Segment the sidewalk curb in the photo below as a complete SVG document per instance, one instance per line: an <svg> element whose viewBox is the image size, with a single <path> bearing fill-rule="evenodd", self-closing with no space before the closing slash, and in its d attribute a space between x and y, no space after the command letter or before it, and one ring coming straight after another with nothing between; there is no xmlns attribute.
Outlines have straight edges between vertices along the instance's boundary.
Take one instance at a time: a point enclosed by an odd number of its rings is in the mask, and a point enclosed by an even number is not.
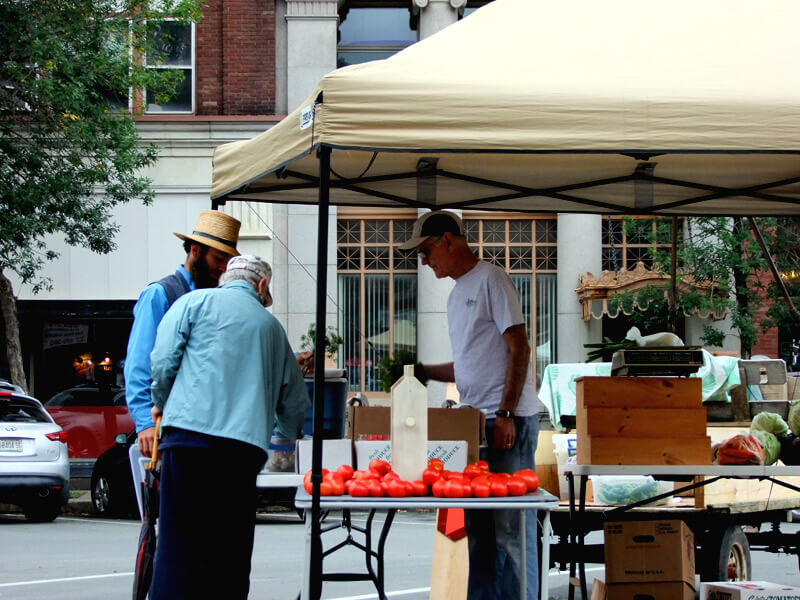
<svg viewBox="0 0 800 600"><path fill-rule="evenodd" d="M90 492L86 491L76 498L70 498L69 502L61 507L61 515L84 515L93 513L93 507ZM20 505L0 503L0 513L22 513Z"/></svg>

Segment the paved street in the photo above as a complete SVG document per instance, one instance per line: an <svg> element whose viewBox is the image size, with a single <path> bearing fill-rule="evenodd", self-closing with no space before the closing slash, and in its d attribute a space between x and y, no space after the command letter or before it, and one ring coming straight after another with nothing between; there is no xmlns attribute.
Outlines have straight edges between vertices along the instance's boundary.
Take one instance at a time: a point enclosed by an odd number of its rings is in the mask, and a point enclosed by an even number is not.
<svg viewBox="0 0 800 600"><path fill-rule="evenodd" d="M0 600L126 600L130 597L134 556L139 530L138 521L63 517L50 524L28 524L20 515L0 515ZM294 600L300 588L304 558L303 538L304 526L293 513L260 515L257 528L250 599L256 600ZM420 600L428 599L434 518L432 513L399 513L392 528L387 546L387 590L391 599ZM753 553L753 573L755 578L800 586L797 557L762 553ZM367 600L376 598L371 583L325 583L322 596L327 600ZM364 562L356 552L348 550L326 559L326 568L332 570L358 570ZM566 575L550 571L551 598L563 599L567 598ZM603 567L593 566L587 570L589 580L603 577ZM363 524L363 518L355 514L357 524ZM328 540L342 535L331 532ZM791 530L800 531L800 526L792 525Z"/></svg>

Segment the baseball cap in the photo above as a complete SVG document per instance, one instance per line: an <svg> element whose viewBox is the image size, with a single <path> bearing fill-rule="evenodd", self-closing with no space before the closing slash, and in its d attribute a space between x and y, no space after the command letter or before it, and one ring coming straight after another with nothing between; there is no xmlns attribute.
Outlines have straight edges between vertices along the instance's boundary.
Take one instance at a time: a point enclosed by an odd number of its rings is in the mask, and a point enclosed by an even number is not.
<svg viewBox="0 0 800 600"><path fill-rule="evenodd" d="M262 260L259 256L253 255L239 255L230 259L227 264L227 271L246 270L256 274L261 279L267 279L267 304L264 306L269 307L274 303L269 289L269 285L271 281L272 273L271 267L267 262Z"/></svg>
<svg viewBox="0 0 800 600"><path fill-rule="evenodd" d="M411 237L405 242L397 246L403 250L408 250L416 248L430 237L440 236L447 232L460 237L464 237L462 221L456 214L448 211L432 211L423 215L416 220L413 226Z"/></svg>

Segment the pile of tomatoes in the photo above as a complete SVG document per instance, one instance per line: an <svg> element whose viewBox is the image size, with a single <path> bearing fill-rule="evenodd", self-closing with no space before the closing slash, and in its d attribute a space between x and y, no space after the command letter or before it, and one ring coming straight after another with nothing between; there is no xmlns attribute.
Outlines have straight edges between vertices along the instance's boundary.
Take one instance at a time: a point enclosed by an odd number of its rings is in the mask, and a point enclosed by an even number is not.
<svg viewBox="0 0 800 600"><path fill-rule="evenodd" d="M379 459L371 459L367 470L355 470L349 465L343 464L335 471L322 470L323 480L320 485L320 496L338 496L346 494L355 497L394 497L429 496L453 498L522 496L539 488L539 480L536 472L530 469L522 469L513 474L503 473L491 473L487 462L481 460L467 466L463 472L445 471L442 459L429 459L428 465L421 475L421 479L413 481L404 481L393 471L389 462ZM312 494L311 470L304 477L304 489Z"/></svg>

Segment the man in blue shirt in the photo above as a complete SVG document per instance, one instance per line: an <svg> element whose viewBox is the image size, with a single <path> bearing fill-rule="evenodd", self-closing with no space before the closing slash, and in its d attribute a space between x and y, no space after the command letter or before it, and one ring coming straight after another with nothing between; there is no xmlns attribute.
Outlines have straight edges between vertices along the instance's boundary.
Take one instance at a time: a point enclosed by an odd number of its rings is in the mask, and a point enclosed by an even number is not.
<svg viewBox="0 0 800 600"><path fill-rule="evenodd" d="M140 452L146 457L152 454L154 426L151 416L152 401L150 392L151 380L150 355L155 341L157 328L167 310L178 297L194 289L215 287L230 258L239 254L236 248L241 222L217 210L207 210L200 213L197 223L191 234L174 233L178 238L184 241L186 261L175 273L148 285L141 294L134 308L134 321L129 339L124 371L128 409L136 428Z"/></svg>
<svg viewBox="0 0 800 600"><path fill-rule="evenodd" d="M152 419L163 414L160 444L162 459L158 541L149 600L175 600L204 598L247 599L255 523L257 474L265 461L273 428L282 439L294 440L302 436L302 427L310 401L304 379L281 324L265 308L273 303L270 293L271 267L257 256L243 255L231 259L217 289L197 290L178 299L159 324L152 356ZM214 488L215 508L210 512L204 498Z"/></svg>

